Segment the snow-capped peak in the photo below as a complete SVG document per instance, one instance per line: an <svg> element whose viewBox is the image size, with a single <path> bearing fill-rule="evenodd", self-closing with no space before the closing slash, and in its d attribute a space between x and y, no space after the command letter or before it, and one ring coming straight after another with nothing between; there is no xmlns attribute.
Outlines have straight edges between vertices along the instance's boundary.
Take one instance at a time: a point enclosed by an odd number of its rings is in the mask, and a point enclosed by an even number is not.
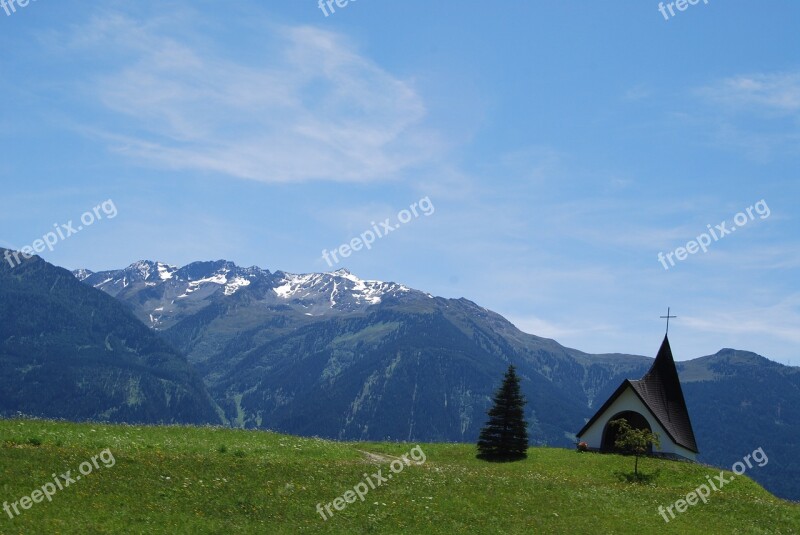
<svg viewBox="0 0 800 535"><path fill-rule="evenodd" d="M273 273L257 267L241 268L231 262L223 260L192 263L179 268L165 263L143 260L134 263L122 270L93 273L87 270L75 270L74 275L85 283L115 296L136 294L147 288L148 292L139 297L152 306L148 310L148 319L154 328L168 326L172 318L178 317L183 306L203 306L212 299L225 299L247 290L250 298L262 302L265 307L288 306L308 316L324 315L333 311L344 312L360 310L381 303L387 298L413 295L426 296L402 285L374 280L363 280L346 269L325 273L292 274L280 271Z"/></svg>
<svg viewBox="0 0 800 535"><path fill-rule="evenodd" d="M353 308L363 305L372 305L379 304L386 295L394 295L411 292L410 289L402 285L374 280L363 280L343 268L334 272L326 273L298 274L283 273L283 277L273 289L276 295L281 298L299 300L312 305L324 300L330 308Z"/></svg>
<svg viewBox="0 0 800 535"><path fill-rule="evenodd" d="M122 271L123 275L130 280L127 282L142 281L153 281L158 280L163 281L171 279L178 268L170 265L159 262L155 262L147 260L141 260L132 264Z"/></svg>

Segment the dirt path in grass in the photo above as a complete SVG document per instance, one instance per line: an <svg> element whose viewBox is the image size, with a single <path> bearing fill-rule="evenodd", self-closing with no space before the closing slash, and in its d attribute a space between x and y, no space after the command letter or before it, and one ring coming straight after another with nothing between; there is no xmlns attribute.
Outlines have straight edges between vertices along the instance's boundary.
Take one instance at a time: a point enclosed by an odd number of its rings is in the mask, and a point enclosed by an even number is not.
<svg viewBox="0 0 800 535"><path fill-rule="evenodd" d="M372 462L383 463L390 463L394 460L403 460L398 457L382 454L378 454L365 451L361 450L357 450L367 459Z"/></svg>

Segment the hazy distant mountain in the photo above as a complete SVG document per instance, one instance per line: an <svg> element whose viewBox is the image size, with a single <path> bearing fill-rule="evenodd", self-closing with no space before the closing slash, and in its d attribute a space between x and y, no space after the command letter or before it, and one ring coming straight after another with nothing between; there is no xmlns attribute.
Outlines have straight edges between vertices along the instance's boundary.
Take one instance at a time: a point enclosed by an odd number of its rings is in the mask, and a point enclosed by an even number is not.
<svg viewBox="0 0 800 535"><path fill-rule="evenodd" d="M523 333L502 317L465 299L442 299L398 284L362 280L346 271L301 275L238 267L229 261L199 262L180 268L146 260L119 271L74 273L86 283L116 296L147 324L187 356L204 377L210 391L232 425L344 439L380 439L475 441L494 391L509 361L517 365L528 404L532 443L571 446L574 434L624 378L641 378L652 359L629 355L591 355L561 346L554 341ZM724 350L716 355L678 364L703 461L728 466L760 446L773 455L768 466L750 474L784 496L800 497L796 482L800 471L791 454L800 441L800 372L749 353ZM654 353L660 344L660 335L653 340Z"/></svg>
<svg viewBox="0 0 800 535"><path fill-rule="evenodd" d="M751 352L724 349L713 355L677 364L701 453L701 460L727 468L761 446L770 458L766 466L749 470L747 474L763 484L774 494L800 501L800 464L796 452L800 446L800 368L784 366Z"/></svg>
<svg viewBox="0 0 800 535"><path fill-rule="evenodd" d="M222 423L202 381L182 356L143 325L115 299L79 283L69 272L34 257L13 268L6 263L0 264L0 415L12 415L21 412L27 415L75 420L98 419L115 422L184 423Z"/></svg>

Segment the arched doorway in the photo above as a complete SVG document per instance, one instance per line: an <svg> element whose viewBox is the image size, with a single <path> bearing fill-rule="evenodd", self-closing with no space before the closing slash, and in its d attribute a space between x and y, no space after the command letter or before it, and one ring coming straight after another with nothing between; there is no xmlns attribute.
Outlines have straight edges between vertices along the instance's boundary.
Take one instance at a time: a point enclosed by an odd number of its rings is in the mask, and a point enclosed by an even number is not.
<svg viewBox="0 0 800 535"><path fill-rule="evenodd" d="M615 443L618 433L618 427L610 425L610 422L620 419L626 420L631 427L635 429L645 429L652 431L651 427L645 417L639 413L634 411L624 411L617 414L610 418L604 429L601 447L601 451L616 451ZM652 453L652 444L648 445L648 453Z"/></svg>

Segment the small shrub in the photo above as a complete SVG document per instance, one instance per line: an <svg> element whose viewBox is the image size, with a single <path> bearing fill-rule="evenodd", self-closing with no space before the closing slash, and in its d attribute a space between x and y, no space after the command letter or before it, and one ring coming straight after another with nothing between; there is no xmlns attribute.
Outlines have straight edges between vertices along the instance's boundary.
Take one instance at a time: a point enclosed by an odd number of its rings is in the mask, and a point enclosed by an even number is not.
<svg viewBox="0 0 800 535"><path fill-rule="evenodd" d="M36 437L32 437L28 439L28 444L33 445L31 446L37 447L41 446L43 441L40 438Z"/></svg>
<svg viewBox="0 0 800 535"><path fill-rule="evenodd" d="M228 450L226 445L221 445L217 448L217 452L221 454L223 454L227 452Z"/></svg>

